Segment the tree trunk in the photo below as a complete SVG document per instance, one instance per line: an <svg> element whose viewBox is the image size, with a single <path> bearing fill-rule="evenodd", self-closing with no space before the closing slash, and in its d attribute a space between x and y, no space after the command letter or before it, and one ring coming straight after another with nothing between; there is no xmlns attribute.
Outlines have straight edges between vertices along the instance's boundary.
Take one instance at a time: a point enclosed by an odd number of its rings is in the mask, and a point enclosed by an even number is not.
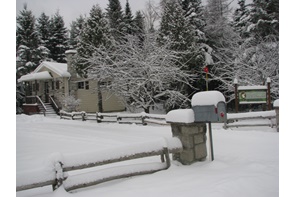
<svg viewBox="0 0 295 197"><path fill-rule="evenodd" d="M99 112L103 112L102 96L102 94L100 86L100 82L98 82L97 86L98 84L98 108Z"/></svg>
<svg viewBox="0 0 295 197"><path fill-rule="evenodd" d="M150 107L146 107L148 108L144 108L144 112L147 113L149 113L150 109Z"/></svg>

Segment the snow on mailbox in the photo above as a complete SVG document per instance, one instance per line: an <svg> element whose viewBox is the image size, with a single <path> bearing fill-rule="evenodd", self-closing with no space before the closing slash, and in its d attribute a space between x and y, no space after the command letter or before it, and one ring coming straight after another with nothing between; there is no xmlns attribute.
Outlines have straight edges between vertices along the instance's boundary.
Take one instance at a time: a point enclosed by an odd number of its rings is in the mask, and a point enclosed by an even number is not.
<svg viewBox="0 0 295 197"><path fill-rule="evenodd" d="M192 100L191 99L192 108L194 112L195 122L222 122L226 121L227 116L225 98L221 92L217 91L208 91L204 92L199 92L193 95Z"/></svg>

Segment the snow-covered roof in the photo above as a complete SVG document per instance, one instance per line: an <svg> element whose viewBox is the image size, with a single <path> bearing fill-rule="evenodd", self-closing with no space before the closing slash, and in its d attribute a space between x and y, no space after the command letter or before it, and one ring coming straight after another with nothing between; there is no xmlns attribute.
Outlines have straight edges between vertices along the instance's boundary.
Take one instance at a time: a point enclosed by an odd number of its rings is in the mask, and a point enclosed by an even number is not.
<svg viewBox="0 0 295 197"><path fill-rule="evenodd" d="M66 63L62 63L50 62L45 61L41 63L34 71L34 73L36 73L41 69L44 67L45 67L51 70L61 77L69 77L71 76L69 72L67 70L68 67Z"/></svg>
<svg viewBox="0 0 295 197"><path fill-rule="evenodd" d="M18 79L18 82L30 81L39 80L43 80L50 79L52 78L48 71L42 71L44 72L32 73L22 76L20 77L22 78Z"/></svg>
<svg viewBox="0 0 295 197"><path fill-rule="evenodd" d="M214 91L209 91L199 92L193 95L191 102L192 106L198 106L209 105L213 105L217 106L218 103L222 101L223 102L225 102L225 98L223 94L221 92L212 90Z"/></svg>

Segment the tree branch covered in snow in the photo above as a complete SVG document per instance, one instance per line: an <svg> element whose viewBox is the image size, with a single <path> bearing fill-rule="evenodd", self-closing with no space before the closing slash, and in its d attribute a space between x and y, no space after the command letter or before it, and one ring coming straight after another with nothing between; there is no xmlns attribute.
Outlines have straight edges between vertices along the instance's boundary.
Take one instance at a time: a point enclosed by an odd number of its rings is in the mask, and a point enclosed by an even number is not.
<svg viewBox="0 0 295 197"><path fill-rule="evenodd" d="M224 48L219 48L218 54L214 56L218 61L215 62L212 69L209 73L213 79L221 82L219 88L223 90L227 95L229 101L234 99L234 86L233 82L234 78L237 78L239 82L239 85L266 85L266 80L269 76L271 80L271 92L273 99L278 98L279 94L279 44L277 40L268 38L269 39L260 39L258 42L252 43L253 40L247 40L240 45L238 41L240 41L239 39L231 43L230 47Z"/></svg>
<svg viewBox="0 0 295 197"><path fill-rule="evenodd" d="M94 56L87 60L89 62L88 73L90 77L95 77L101 82L111 82L106 84L105 87L113 91L124 99L125 104L142 108L148 113L149 108L159 102L164 102L167 108L170 108L174 106L183 106L189 101L183 92L179 91L179 85L183 84L189 85L192 76L183 70L182 65L179 61L179 56L178 52L169 49L169 42L163 45L159 46L157 42L157 37L153 34L147 34L143 42L138 39L138 37L129 35L125 38L126 42L122 42L113 41L111 46L101 46L95 49Z"/></svg>

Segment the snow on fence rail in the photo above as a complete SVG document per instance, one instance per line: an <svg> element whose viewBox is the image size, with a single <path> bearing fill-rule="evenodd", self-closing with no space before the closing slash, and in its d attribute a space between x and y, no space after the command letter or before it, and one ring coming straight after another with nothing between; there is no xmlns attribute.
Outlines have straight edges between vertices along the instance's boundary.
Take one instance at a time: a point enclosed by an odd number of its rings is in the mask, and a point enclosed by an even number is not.
<svg viewBox="0 0 295 197"><path fill-rule="evenodd" d="M275 126L277 126L275 122L276 114L275 110L272 110L270 111L257 112L243 113L231 114L227 114L227 120L224 124L224 128L226 129L230 127L241 127L260 126L269 126L273 128ZM261 119L264 120L265 120L262 124ZM259 122L255 122L255 120L260 120ZM246 121L249 120L251 121Z"/></svg>
<svg viewBox="0 0 295 197"><path fill-rule="evenodd" d="M60 113L60 118L63 119L80 120L84 121L89 120L94 120L98 122L96 123L107 122L111 123L130 124L139 124L146 125L147 123L151 123L155 124L166 125L167 124L165 119L167 115L155 114L148 114L143 112L141 113L128 114L122 113L102 113L98 112L94 113L78 112L73 112L69 113L61 110Z"/></svg>
<svg viewBox="0 0 295 197"><path fill-rule="evenodd" d="M51 156L52 164L50 169L43 170L38 170L17 174L16 191L20 191L45 186L52 185L54 190L62 184L67 191L82 188L113 180L132 176L148 174L167 169L170 167L170 160L169 153L178 153L182 151L182 144L178 138L172 137L148 142L135 144L123 147L110 149L108 150L90 152L78 155L77 154L67 155L54 154ZM153 156L157 156L161 155L161 163L151 163L131 165L111 168L89 173L84 173L71 176L68 176L67 171L79 170L129 160Z"/></svg>

